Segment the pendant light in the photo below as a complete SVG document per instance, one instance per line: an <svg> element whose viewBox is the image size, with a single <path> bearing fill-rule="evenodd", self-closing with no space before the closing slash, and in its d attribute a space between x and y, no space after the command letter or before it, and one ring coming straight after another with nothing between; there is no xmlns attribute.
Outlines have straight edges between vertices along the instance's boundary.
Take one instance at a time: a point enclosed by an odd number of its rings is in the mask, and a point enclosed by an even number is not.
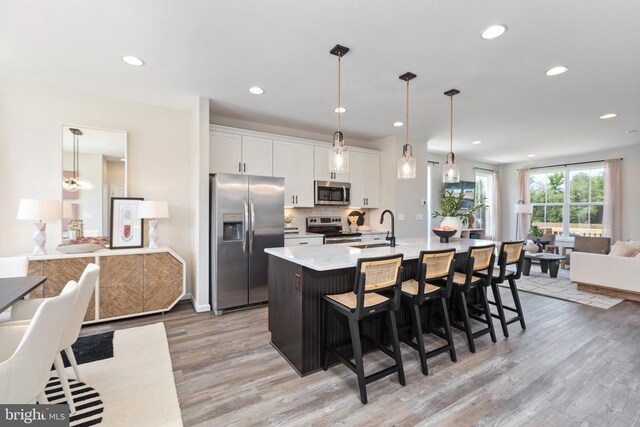
<svg viewBox="0 0 640 427"><path fill-rule="evenodd" d="M443 168L443 183L456 183L460 181L460 177L459 170L455 163L455 155L453 151L453 132L454 120L453 97L461 92L456 89L452 89L445 92L444 94L450 97L450 152L447 154L446 161Z"/></svg>
<svg viewBox="0 0 640 427"><path fill-rule="evenodd" d="M69 130L73 135L73 177L64 177L63 184L63 190L70 192L76 192L80 190L90 190L94 188L90 182L79 177L79 137L83 135L82 130L75 128L70 128Z"/></svg>
<svg viewBox="0 0 640 427"><path fill-rule="evenodd" d="M332 148L329 152L329 172L333 173L338 172L349 172L349 158L347 150L344 146L344 136L340 129L341 119L341 111L343 111L341 103L341 58L349 52L349 48L337 44L330 52L332 55L336 55L338 59L338 91L337 96L338 104L335 110L337 115L337 130L334 134L333 139L333 144Z"/></svg>
<svg viewBox="0 0 640 427"><path fill-rule="evenodd" d="M398 77L402 80L406 82L406 102L405 143L403 146L402 155L398 161L398 168L397 173L398 179L416 179L416 159L413 157L411 144L409 142L409 82L417 76L410 72L408 72Z"/></svg>

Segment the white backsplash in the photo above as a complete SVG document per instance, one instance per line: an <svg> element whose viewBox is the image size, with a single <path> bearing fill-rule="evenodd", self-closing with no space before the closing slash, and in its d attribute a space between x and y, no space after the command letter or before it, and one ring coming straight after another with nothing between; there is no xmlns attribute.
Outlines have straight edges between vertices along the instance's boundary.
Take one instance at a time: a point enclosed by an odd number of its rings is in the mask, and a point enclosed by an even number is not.
<svg viewBox="0 0 640 427"><path fill-rule="evenodd" d="M357 211L365 213L365 225L371 225L370 219L370 213L371 209L360 209L346 208L334 206L319 206L312 208L285 208L285 214L293 214L293 219L291 224L284 224L288 226L298 227L300 231L304 231L306 228L305 218L315 216L338 216L342 218L342 225L344 229L348 228L348 224L347 217L350 212Z"/></svg>

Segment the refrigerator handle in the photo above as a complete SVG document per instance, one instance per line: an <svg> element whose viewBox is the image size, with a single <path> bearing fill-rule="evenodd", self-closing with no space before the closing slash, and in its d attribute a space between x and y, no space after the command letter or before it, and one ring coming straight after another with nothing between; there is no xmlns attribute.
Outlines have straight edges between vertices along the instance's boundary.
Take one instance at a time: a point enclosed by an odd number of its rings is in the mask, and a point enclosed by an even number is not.
<svg viewBox="0 0 640 427"><path fill-rule="evenodd" d="M242 246L243 254L246 254L246 250L249 231L248 232L249 222L249 217L247 201L245 200L243 201L244 207L244 222L245 234L243 244Z"/></svg>
<svg viewBox="0 0 640 427"><path fill-rule="evenodd" d="M250 200L251 222L251 227L249 241L249 253L252 254L253 252L253 245L255 234L255 209L254 204L252 200Z"/></svg>

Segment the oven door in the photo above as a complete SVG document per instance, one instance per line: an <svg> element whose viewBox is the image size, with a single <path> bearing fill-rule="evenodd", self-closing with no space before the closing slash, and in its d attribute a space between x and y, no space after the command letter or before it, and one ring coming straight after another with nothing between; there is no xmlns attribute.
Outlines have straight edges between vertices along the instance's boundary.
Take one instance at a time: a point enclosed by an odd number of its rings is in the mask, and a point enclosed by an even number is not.
<svg viewBox="0 0 640 427"><path fill-rule="evenodd" d="M350 183L346 183L325 181L315 181L315 205L331 205L346 206L350 205Z"/></svg>

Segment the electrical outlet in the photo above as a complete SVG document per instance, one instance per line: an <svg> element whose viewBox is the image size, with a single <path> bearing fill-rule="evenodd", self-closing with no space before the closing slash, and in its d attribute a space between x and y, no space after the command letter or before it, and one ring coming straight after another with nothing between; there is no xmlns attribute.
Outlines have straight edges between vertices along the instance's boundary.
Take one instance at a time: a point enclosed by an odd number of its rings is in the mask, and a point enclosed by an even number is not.
<svg viewBox="0 0 640 427"><path fill-rule="evenodd" d="M416 216L416 220L422 221L423 219L424 221L424 214L421 213L417 213Z"/></svg>
<svg viewBox="0 0 640 427"><path fill-rule="evenodd" d="M427 206L427 201L426 199L422 199L420 203L421 203L421 206Z"/></svg>
<svg viewBox="0 0 640 427"><path fill-rule="evenodd" d="M398 216L398 220L400 221L404 221L405 219L405 214L401 213L399 213Z"/></svg>

